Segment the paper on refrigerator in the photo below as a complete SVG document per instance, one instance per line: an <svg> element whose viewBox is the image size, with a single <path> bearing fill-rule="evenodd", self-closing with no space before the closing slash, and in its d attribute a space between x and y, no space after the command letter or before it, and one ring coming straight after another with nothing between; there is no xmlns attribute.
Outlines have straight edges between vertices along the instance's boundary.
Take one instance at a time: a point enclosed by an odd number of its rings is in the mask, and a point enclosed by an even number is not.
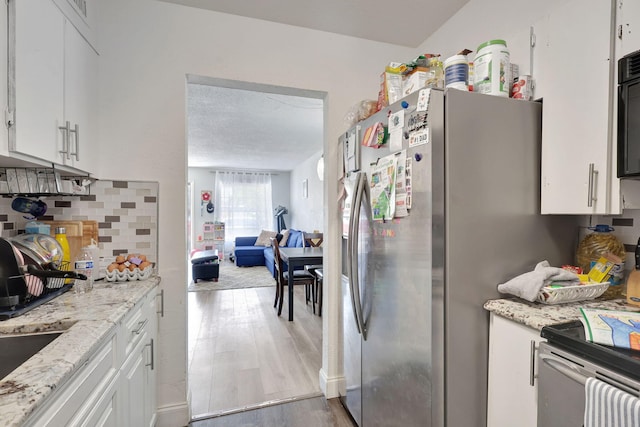
<svg viewBox="0 0 640 427"><path fill-rule="evenodd" d="M395 213L394 215L396 218L408 216L409 212L407 186L407 159L406 150L402 150L394 154L396 157L396 177L395 200Z"/></svg>
<svg viewBox="0 0 640 427"><path fill-rule="evenodd" d="M581 314L582 315L580 319L583 324L585 331L585 337L588 341L609 346L618 347L636 350L640 350L640 313L623 311L589 308L580 308Z"/></svg>
<svg viewBox="0 0 640 427"><path fill-rule="evenodd" d="M395 213L395 197L397 162L397 158L395 154L390 155L379 159L372 169L370 181L370 187L372 215L374 220L388 220L393 218Z"/></svg>
<svg viewBox="0 0 640 427"><path fill-rule="evenodd" d="M405 122L404 116L405 114L404 110L401 110L389 115L388 121L389 143L389 147L390 151L397 151L402 149L403 134Z"/></svg>

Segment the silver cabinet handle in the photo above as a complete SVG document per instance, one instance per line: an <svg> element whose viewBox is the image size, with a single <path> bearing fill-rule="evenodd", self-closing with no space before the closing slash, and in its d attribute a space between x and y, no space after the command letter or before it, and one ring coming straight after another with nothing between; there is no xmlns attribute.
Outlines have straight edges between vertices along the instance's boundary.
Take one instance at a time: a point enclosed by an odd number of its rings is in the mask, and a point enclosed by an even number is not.
<svg viewBox="0 0 640 427"><path fill-rule="evenodd" d="M58 152L63 155L63 159L65 156L68 160L70 158L69 153L70 150L69 147L70 136L69 138L70 130L70 123L71 122L67 121L65 126L59 126L59 130L61 130L63 134L62 146L62 150Z"/></svg>
<svg viewBox="0 0 640 427"><path fill-rule="evenodd" d="M589 167L588 193L588 200L587 207L593 207L593 201L597 201L596 192L596 188L598 172L595 168L595 164L590 162Z"/></svg>
<svg viewBox="0 0 640 427"><path fill-rule="evenodd" d="M148 321L148 319L143 320L145 321L140 321L137 326L133 331L132 329L132 334L134 334L139 335L146 325Z"/></svg>
<svg viewBox="0 0 640 427"><path fill-rule="evenodd" d="M151 370L154 370L154 339L152 338L151 337L150 342L151 343L144 345L150 347L150 363L144 365L146 366L150 366Z"/></svg>
<svg viewBox="0 0 640 427"><path fill-rule="evenodd" d="M70 129L68 133L74 133L75 148L75 152L71 152L70 141L70 135L69 138L69 142L68 151L71 153L69 154L75 156L76 161L79 161L79 137L79 125L75 123L74 129ZM67 122L67 126L69 126L69 122Z"/></svg>
<svg viewBox="0 0 640 427"><path fill-rule="evenodd" d="M164 317L164 291L163 289L156 295L159 296L160 296L160 310L155 313L160 314L160 317Z"/></svg>
<svg viewBox="0 0 640 427"><path fill-rule="evenodd" d="M531 339L530 344L530 386L534 387L535 375L535 371L536 349L536 341Z"/></svg>

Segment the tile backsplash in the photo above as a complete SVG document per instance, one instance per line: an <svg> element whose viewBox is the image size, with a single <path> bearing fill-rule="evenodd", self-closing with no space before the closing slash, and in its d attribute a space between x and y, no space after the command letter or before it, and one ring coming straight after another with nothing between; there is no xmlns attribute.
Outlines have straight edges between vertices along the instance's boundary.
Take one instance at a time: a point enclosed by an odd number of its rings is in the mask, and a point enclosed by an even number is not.
<svg viewBox="0 0 640 427"><path fill-rule="evenodd" d="M109 258L124 253L143 253L152 261L157 262L158 246L158 202L159 184L155 182L98 180L91 185L89 196L66 196L41 198L48 206L46 214L39 220L96 220L99 226L99 245L101 257ZM0 224L2 228L1 237L11 237L23 232L27 221L22 214L11 209L12 198L0 198Z"/></svg>

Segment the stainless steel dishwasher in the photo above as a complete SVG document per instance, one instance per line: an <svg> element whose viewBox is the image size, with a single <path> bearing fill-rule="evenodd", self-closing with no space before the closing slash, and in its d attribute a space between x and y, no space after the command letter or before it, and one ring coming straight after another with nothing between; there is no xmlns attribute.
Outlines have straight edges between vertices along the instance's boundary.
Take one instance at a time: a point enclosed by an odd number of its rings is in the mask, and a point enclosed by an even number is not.
<svg viewBox="0 0 640 427"><path fill-rule="evenodd" d="M614 348L592 343L585 340L582 323L578 321L543 328L541 336L549 341L540 343L538 355L538 427L579 427L583 425L585 406L585 381L590 377L594 377L630 394L640 397L640 355L633 351Z"/></svg>

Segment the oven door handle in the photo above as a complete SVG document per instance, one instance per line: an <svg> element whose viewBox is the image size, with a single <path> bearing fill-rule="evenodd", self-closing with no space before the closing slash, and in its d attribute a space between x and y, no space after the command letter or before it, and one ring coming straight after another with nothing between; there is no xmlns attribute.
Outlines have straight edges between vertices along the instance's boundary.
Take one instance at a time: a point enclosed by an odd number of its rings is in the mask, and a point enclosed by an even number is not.
<svg viewBox="0 0 640 427"><path fill-rule="evenodd" d="M552 369L553 369L584 386L588 377L586 376L574 365L569 364L561 360L546 354L540 354L540 358L543 363Z"/></svg>

